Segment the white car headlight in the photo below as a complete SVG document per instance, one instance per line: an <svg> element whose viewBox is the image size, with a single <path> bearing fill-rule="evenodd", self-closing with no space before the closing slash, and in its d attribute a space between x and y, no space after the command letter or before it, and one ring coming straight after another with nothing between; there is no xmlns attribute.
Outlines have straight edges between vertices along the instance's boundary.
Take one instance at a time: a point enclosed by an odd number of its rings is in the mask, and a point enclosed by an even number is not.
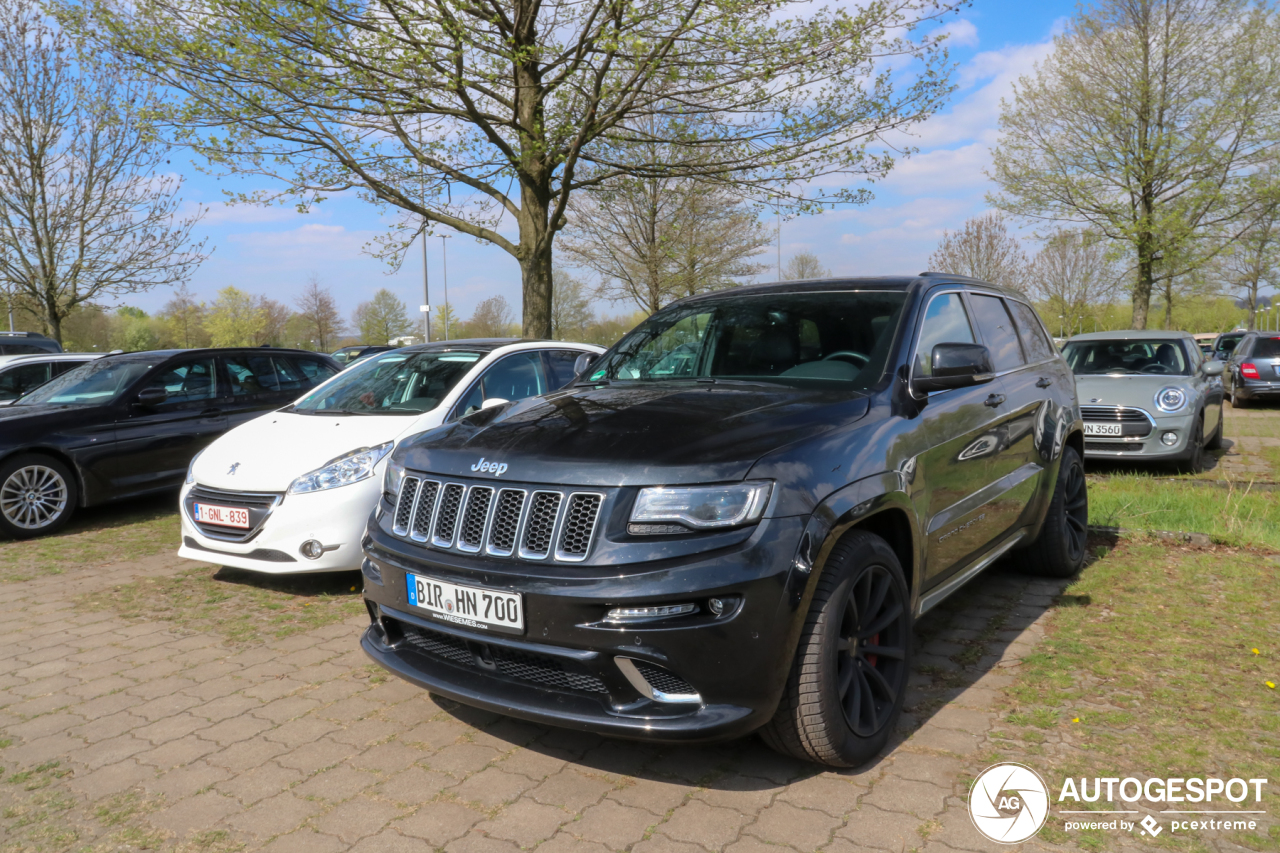
<svg viewBox="0 0 1280 853"><path fill-rule="evenodd" d="M653 487L641 489L629 520L634 523L678 523L697 529L725 528L754 522L760 519L768 501L772 486L772 482L749 482L730 485L687 487Z"/></svg>
<svg viewBox="0 0 1280 853"><path fill-rule="evenodd" d="M1188 401L1188 395L1182 388L1175 386L1167 386L1159 391L1155 397L1155 405L1163 413L1174 413L1185 407Z"/></svg>
<svg viewBox="0 0 1280 853"><path fill-rule="evenodd" d="M387 442L375 447L358 449L330 461L322 467L298 477L289 487L288 493L293 494L307 493L345 486L366 479L372 475L377 464L394 447L394 442Z"/></svg>
<svg viewBox="0 0 1280 853"><path fill-rule="evenodd" d="M203 452L203 448L194 456L189 464L185 482L188 485L195 483L194 467L195 463Z"/></svg>

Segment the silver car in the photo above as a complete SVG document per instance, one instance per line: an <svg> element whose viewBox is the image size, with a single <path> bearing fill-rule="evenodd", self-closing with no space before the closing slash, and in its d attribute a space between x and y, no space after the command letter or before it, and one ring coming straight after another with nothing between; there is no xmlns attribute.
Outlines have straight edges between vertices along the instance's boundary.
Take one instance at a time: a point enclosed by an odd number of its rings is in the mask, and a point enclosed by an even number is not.
<svg viewBox="0 0 1280 853"><path fill-rule="evenodd" d="M1206 359L1190 333L1157 331L1124 331L1083 334L1069 339L1062 353L1075 374L1085 434L1085 458L1098 460L1177 461L1188 471L1199 471L1203 466L1203 450L1220 448L1223 438L1222 404L1224 395L1221 379L1224 363Z"/></svg>

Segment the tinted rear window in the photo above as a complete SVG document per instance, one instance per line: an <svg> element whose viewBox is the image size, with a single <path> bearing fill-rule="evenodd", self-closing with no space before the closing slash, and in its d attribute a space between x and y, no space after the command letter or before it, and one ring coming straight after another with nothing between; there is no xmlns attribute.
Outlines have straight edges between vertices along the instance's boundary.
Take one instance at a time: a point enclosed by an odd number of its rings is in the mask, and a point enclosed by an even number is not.
<svg viewBox="0 0 1280 853"><path fill-rule="evenodd" d="M1265 358L1271 358L1280 356L1280 338L1258 338L1256 341L1250 354L1252 357Z"/></svg>

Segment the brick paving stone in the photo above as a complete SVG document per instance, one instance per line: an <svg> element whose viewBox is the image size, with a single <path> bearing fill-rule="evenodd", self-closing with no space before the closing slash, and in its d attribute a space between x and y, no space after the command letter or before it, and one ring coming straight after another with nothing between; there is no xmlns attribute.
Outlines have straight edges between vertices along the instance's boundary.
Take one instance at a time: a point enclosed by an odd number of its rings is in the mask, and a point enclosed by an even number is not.
<svg viewBox="0 0 1280 853"><path fill-rule="evenodd" d="M402 815L402 810L392 804L382 800L377 800L364 796L357 796L339 805L314 821L316 827L320 832L330 834L348 844L352 844L365 837L376 833L394 819Z"/></svg>
<svg viewBox="0 0 1280 853"><path fill-rule="evenodd" d="M116 737L93 744L77 751L74 757L75 761L90 769L112 764L150 749L151 745L146 741L127 733Z"/></svg>
<svg viewBox="0 0 1280 853"><path fill-rule="evenodd" d="M421 767L412 767L378 784L379 795L391 801L416 807L433 800L444 790L450 789L458 784L458 780L450 775L428 770Z"/></svg>
<svg viewBox="0 0 1280 853"><path fill-rule="evenodd" d="M439 749L456 743L464 734L468 733L468 727L455 720L441 721L434 720L421 723L400 735L398 739L404 743L419 744L434 749Z"/></svg>
<svg viewBox="0 0 1280 853"><path fill-rule="evenodd" d="M672 839L701 845L713 849L718 849L735 839L750 817L730 809L711 807L699 801L691 801L675 809L669 821L658 826L655 831Z"/></svg>
<svg viewBox="0 0 1280 853"><path fill-rule="evenodd" d="M198 709L192 711L215 723L229 720L254 711L262 706L262 701L252 697L244 696L240 692L202 703Z"/></svg>
<svg viewBox="0 0 1280 853"><path fill-rule="evenodd" d="M197 761L185 766L175 768L152 778L142 783L143 787L149 792L163 796L171 802L193 795L223 780L231 777L231 771L201 761Z"/></svg>
<svg viewBox="0 0 1280 853"><path fill-rule="evenodd" d="M445 801L435 801L423 805L408 817L394 822L391 826L400 833L424 840L434 847L441 847L449 841L462 836L473 826L484 818L484 814L457 803Z"/></svg>
<svg viewBox="0 0 1280 853"><path fill-rule="evenodd" d="M864 803L857 811L850 815L845 825L836 830L836 835L849 840L861 846L886 849L897 853L919 847L922 840L917 830L923 822L919 817L905 812L881 809Z"/></svg>
<svg viewBox="0 0 1280 853"><path fill-rule="evenodd" d="M258 737L237 743L208 755L206 759L210 764L228 769L234 772L240 772L254 768L273 758L279 758L282 765L306 771L309 769L289 763L295 757L309 759L315 758L310 752L289 753L288 749L282 745Z"/></svg>
<svg viewBox="0 0 1280 853"><path fill-rule="evenodd" d="M785 853L785 848L769 843L750 835L744 835L724 848L724 853Z"/></svg>
<svg viewBox="0 0 1280 853"><path fill-rule="evenodd" d="M670 810L680 805L694 789L687 785L661 780L639 778L625 780L622 786L610 792L607 797L622 804L641 808L658 815L664 815Z"/></svg>
<svg viewBox="0 0 1280 853"><path fill-rule="evenodd" d="M428 763L432 769L457 774L469 774L482 769L500 757L500 753L493 748L469 743L458 743L440 749L429 756Z"/></svg>
<svg viewBox="0 0 1280 853"><path fill-rule="evenodd" d="M928 782L948 790L965 769L964 763L956 759L935 755L900 751L893 756L892 771L894 775L909 779Z"/></svg>
<svg viewBox="0 0 1280 853"><path fill-rule="evenodd" d="M338 802L351 798L380 782L377 774L355 769L347 765L341 765L313 775L304 782L292 789L297 796L314 797L334 802Z"/></svg>
<svg viewBox="0 0 1280 853"><path fill-rule="evenodd" d="M652 813L642 809L625 806L608 799L584 811L578 821L566 825L565 831L583 840L597 842L611 849L624 849L630 844L643 837L646 830L658 823L659 819Z"/></svg>
<svg viewBox="0 0 1280 853"><path fill-rule="evenodd" d="M755 822L748 826L745 832L772 844L792 846L805 851L813 851L830 840L832 831L842 824L841 819L818 811L799 808L787 802L777 802L761 811Z"/></svg>
<svg viewBox="0 0 1280 853"><path fill-rule="evenodd" d="M225 747L235 743L248 740L273 728L269 721L246 715L225 719L199 732L199 737ZM280 739L267 735L267 739L274 740Z"/></svg>
<svg viewBox="0 0 1280 853"><path fill-rule="evenodd" d="M132 704L131 713L150 721L158 721L203 704L200 699L180 693L175 693L147 701L121 693L118 698L131 700ZM103 702L113 697L104 697Z"/></svg>
<svg viewBox="0 0 1280 853"><path fill-rule="evenodd" d="M927 722L910 736L907 743L914 748L948 752L962 756L970 755L977 751L980 745L979 738L969 733L940 727Z"/></svg>
<svg viewBox="0 0 1280 853"><path fill-rule="evenodd" d="M375 836L370 837L363 840L350 850L350 853L435 853L436 845L422 839L404 835L393 829L387 829Z"/></svg>
<svg viewBox="0 0 1280 853"><path fill-rule="evenodd" d="M104 797L125 792L136 785L144 783L155 777L155 769L141 764L133 759L126 759L83 774L75 773L70 783L71 787L83 794L90 800L97 800Z"/></svg>
<svg viewBox="0 0 1280 853"><path fill-rule="evenodd" d="M662 835L653 835L652 837L636 844L632 849L632 853L706 853L707 848L691 843L677 841Z"/></svg>
<svg viewBox="0 0 1280 853"><path fill-rule="evenodd" d="M543 805L523 799L504 808L497 817L479 824L477 830L495 837L515 842L523 847L530 847L554 835L560 827L573 819L573 814L554 806Z"/></svg>
<svg viewBox="0 0 1280 853"><path fill-rule="evenodd" d="M252 715L279 725L296 718L301 717L319 706L318 701L301 696L286 696L264 704L257 702L256 707L249 711Z"/></svg>
<svg viewBox="0 0 1280 853"><path fill-rule="evenodd" d="M778 793L785 788L758 777L750 777L737 774L729 774L717 778L711 782L702 790L697 791L693 797L715 807L735 808L745 811L756 812L770 804Z"/></svg>
<svg viewBox="0 0 1280 853"><path fill-rule="evenodd" d="M148 817L148 821L159 828L167 830L183 838L191 832L206 830L220 825L227 817L240 811L240 806L233 798L225 797L213 792L205 792L182 800Z"/></svg>
<svg viewBox="0 0 1280 853"><path fill-rule="evenodd" d="M394 741L368 748L362 751L355 747L345 746L349 751L359 754L351 756L350 763L356 768L390 774L404 770L424 757L424 753L411 746Z"/></svg>
<svg viewBox="0 0 1280 853"><path fill-rule="evenodd" d="M263 764L246 772L239 773L215 786L218 791L233 796L245 805L251 805L289 789L304 778L302 772L295 769L285 768L272 761L268 761Z"/></svg>
<svg viewBox="0 0 1280 853"><path fill-rule="evenodd" d="M613 784L597 776L588 775L571 768L551 776L531 791L530 796L538 802L550 805L562 806L574 812L580 812L588 806L598 802L614 788Z"/></svg>
<svg viewBox="0 0 1280 853"><path fill-rule="evenodd" d="M288 791L261 801L249 808L227 818L226 825L231 829L254 836L262 840L289 832L323 809L323 804L298 797Z"/></svg>
<svg viewBox="0 0 1280 853"><path fill-rule="evenodd" d="M352 723L346 727L333 732L328 735L329 739L338 742L361 748L385 741L401 733L404 728L394 723L377 719L364 719Z"/></svg>
<svg viewBox="0 0 1280 853"><path fill-rule="evenodd" d="M478 833L472 832L451 842L443 848L446 853L517 853L521 849L512 842L489 837ZM553 840L538 846L538 850L544 853L554 853Z"/></svg>
<svg viewBox="0 0 1280 853"><path fill-rule="evenodd" d="M451 789L454 796L465 801L477 803L486 808L492 808L514 800L539 783L522 775L505 772L493 766L489 767L469 777L460 784Z"/></svg>
<svg viewBox="0 0 1280 853"><path fill-rule="evenodd" d="M788 786L779 793L777 799L803 808L818 810L837 817L842 816L856 809L860 797L867 793L867 788L856 782L835 774L822 774L805 779L800 780Z"/></svg>
<svg viewBox="0 0 1280 853"><path fill-rule="evenodd" d="M316 740L327 734L341 728L338 724L309 715L304 717L290 721L273 729L264 736L268 739L291 748L295 748Z"/></svg>
<svg viewBox="0 0 1280 853"><path fill-rule="evenodd" d="M355 751L351 747L323 738L319 740L291 750L277 744L279 751L276 759L282 766L295 768L307 773L313 773L324 768L335 766L354 755Z"/></svg>
<svg viewBox="0 0 1280 853"><path fill-rule="evenodd" d="M137 756L138 760L161 770L167 770L174 767L182 766L216 752L218 748L216 744L192 734L165 743L160 746L141 753Z"/></svg>
<svg viewBox="0 0 1280 853"><path fill-rule="evenodd" d="M279 836L264 848L264 853L343 853L349 849L349 845L332 836L321 834L310 828L306 827L290 833Z"/></svg>
<svg viewBox="0 0 1280 853"><path fill-rule="evenodd" d="M157 746L180 737L192 734L211 725L208 721L188 713L183 713L162 718L152 723L140 726L132 731L136 736L142 738Z"/></svg>

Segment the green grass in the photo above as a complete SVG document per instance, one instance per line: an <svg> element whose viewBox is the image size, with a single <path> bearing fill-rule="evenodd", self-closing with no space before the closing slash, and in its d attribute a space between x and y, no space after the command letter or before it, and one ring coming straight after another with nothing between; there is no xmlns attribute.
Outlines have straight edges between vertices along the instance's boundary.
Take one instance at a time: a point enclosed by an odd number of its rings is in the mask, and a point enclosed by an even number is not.
<svg viewBox="0 0 1280 853"><path fill-rule="evenodd" d="M183 630L216 632L233 642L248 643L287 636L337 622L365 612L361 597L361 579L358 573L332 573L313 575L273 576L227 568L200 568L187 570L173 576L142 579L81 598L80 605L90 609L111 608L127 619L176 622Z"/></svg>
<svg viewBox="0 0 1280 853"><path fill-rule="evenodd" d="M1255 489L1248 484L1230 484L1226 487L1205 487L1142 474L1114 474L1107 477L1091 476L1089 480L1090 524L1137 530L1197 532L1209 535L1215 542L1233 546L1280 550L1280 491Z"/></svg>
<svg viewBox="0 0 1280 853"><path fill-rule="evenodd" d="M42 576L60 574L69 569L107 564L176 550L180 541L180 524L177 509L177 497L174 493L99 507L79 510L65 529L51 536L25 540L0 540L0 582L19 582Z"/></svg>
<svg viewBox="0 0 1280 853"><path fill-rule="evenodd" d="M1273 593L1280 583L1280 565L1255 553L1224 548L1198 549L1122 540L1116 548L1092 563L1063 596L1073 604L1055 609L1046 639L1024 661L1006 695L1002 760L1025 760L1056 786L1067 776L1280 778L1280 690L1267 685L1280 683L1280 610ZM1263 832L1232 836L1231 841L1253 850L1280 850L1280 834ZM1071 838L1076 846L1103 847L1107 838ZM1070 748L1049 749L1046 743L1069 738ZM1199 843L1185 837L1188 850ZM1093 808L1116 808L1099 802Z"/></svg>

